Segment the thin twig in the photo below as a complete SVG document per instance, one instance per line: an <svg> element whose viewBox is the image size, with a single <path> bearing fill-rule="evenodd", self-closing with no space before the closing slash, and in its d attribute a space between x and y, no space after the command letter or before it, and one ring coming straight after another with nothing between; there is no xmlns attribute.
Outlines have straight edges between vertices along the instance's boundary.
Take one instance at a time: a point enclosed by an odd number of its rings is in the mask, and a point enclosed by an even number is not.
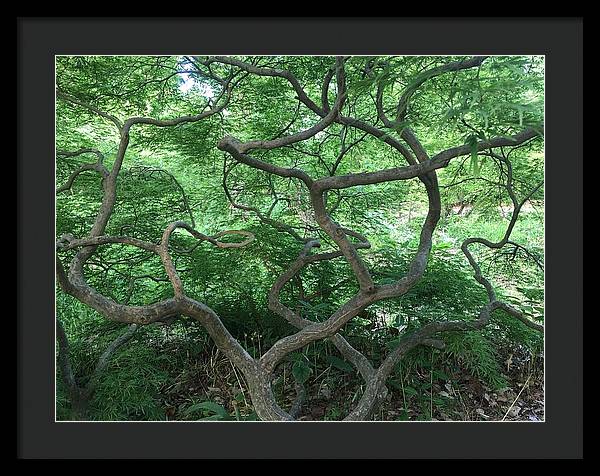
<svg viewBox="0 0 600 476"><path fill-rule="evenodd" d="M514 400L505 414L501 421L505 421L506 418L520 396L524 390L527 386L531 377L531 373L527 379L520 391Z"/></svg>

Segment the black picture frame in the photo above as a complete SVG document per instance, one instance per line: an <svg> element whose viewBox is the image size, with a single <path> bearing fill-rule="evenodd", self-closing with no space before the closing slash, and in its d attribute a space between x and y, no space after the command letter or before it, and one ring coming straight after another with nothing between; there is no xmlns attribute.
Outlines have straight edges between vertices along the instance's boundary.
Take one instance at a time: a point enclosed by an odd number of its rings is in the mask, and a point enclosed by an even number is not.
<svg viewBox="0 0 600 476"><path fill-rule="evenodd" d="M583 340L582 280L583 234L582 228L583 80L583 18L496 19L490 18L310 18L18 18L18 320L18 379L17 456L21 458L289 458L581 458L583 454ZM403 422L349 423L156 423L74 423L54 421L54 85L54 54L167 54L194 53L225 54L546 54L546 134L546 420L541 423L407 423Z"/></svg>

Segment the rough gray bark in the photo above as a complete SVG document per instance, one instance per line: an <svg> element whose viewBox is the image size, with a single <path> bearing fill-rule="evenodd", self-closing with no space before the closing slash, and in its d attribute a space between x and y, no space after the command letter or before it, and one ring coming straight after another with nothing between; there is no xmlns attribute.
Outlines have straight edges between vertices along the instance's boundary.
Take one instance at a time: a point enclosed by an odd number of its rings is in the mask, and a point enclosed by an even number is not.
<svg viewBox="0 0 600 476"><path fill-rule="evenodd" d="M211 108L197 114L167 120L139 117L122 120L104 112L65 92L59 90L57 97L77 107L82 107L113 123L120 132L120 144L112 170L105 170L101 163L89 164L74 173L59 191L68 189L83 170L98 170L103 177L103 199L95 221L87 237L81 238L65 235L57 240L57 252L74 249L78 250L66 271L57 255L57 276L61 289L96 310L109 319L125 323L148 324L179 314L191 317L203 325L218 347L244 375L257 415L264 420L293 420L299 409L295 405L288 413L276 403L271 386L274 371L286 355L318 340L330 339L345 359L352 363L365 381L365 392L345 420L367 420L386 394L385 382L396 363L411 349L420 345L443 347L440 333L481 329L488 324L495 310L502 309L532 328L542 330L540 325L531 321L519 311L497 300L491 284L483 275L468 246L475 244L497 249L506 245L525 199L518 201L513 190L511 164L504 155L497 159L506 166L508 178L505 187L514 203L514 212L503 239L496 243L480 238L468 238L461 247L474 272L475 278L488 292L488 302L483 304L478 317L470 321L445 321L433 322L402 338L398 347L387 356L378 368L374 368L367 358L347 342L341 334L345 324L373 303L402 296L417 283L425 271L432 244L432 236L440 217L441 205L436 170L447 166L454 158L471 153L471 146L454 147L430 156L411 129L406 127L395 137L361 119L342 115L346 93L344 58L338 57L322 82L320 107L311 99L290 71L258 67L231 57L190 58L199 70L197 74L217 80L223 89ZM297 328L297 332L280 339L255 360L232 335L212 309L188 296L172 260L169 248L170 237L176 229L184 229L200 242L206 241L221 248L238 248L246 245L255 237L247 231L228 230L211 237L200 232L186 222L174 222L165 229L160 241L153 243L126 236L108 236L104 234L116 200L116 182L127 151L130 129L137 125L167 127L199 121L222 111L230 99L236 74L243 79L241 73L282 78L289 82L300 101L319 118L314 126L287 136L281 134L274 139L243 142L231 136L222 137L217 147L231 156L235 162L278 176L298 179L307 188L317 225L338 247L338 251L311 254L320 242L313 238L303 238L290 227L261 213L258 209L237 203L227 189L225 170L223 184L226 196L234 207L255 213L262 222L297 238L303 245L299 255L275 281L269 293L269 308ZM376 285L359 251L370 247L368 240L358 232L344 227L332 219L326 205L326 192L350 187L418 178L426 187L429 209L422 226L418 247L406 276L391 284ZM313 137L334 123L361 130L364 134L380 138L404 158L409 165L373 172L334 175L344 155L343 147L332 173L323 178L312 178L305 170L278 166L252 156L252 151L273 149L291 145ZM89 286L84 278L84 265L98 247L110 243L118 243L143 249L159 255L173 289L173 298L142 306L133 306L117 303ZM343 257L350 265L360 290L327 319L317 322L308 321L280 301L280 291L305 267L315 262ZM424 71L402 94L394 122L388 119L383 109L383 88L378 89L376 105L378 117L388 126L396 124L404 118L411 97L426 80L448 72L480 66L486 58L477 57ZM478 152L523 144L539 135L535 130L527 129L511 137L498 137L476 143ZM233 72L227 79L215 78L210 70L200 70L215 63L231 66ZM225 243L218 240L221 235L234 233L244 236L246 240L236 243ZM329 105L328 90L335 75L338 93L333 106ZM64 373L69 378L68 364Z"/></svg>

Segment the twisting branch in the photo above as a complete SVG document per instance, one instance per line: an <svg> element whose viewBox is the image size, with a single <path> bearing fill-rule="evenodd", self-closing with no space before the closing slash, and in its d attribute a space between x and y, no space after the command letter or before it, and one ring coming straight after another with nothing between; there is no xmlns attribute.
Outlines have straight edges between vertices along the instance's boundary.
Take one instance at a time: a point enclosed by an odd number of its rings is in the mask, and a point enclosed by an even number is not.
<svg viewBox="0 0 600 476"><path fill-rule="evenodd" d="M234 58L221 56L209 57L204 64L209 64L215 62L232 65L246 72L260 76L279 77L285 79L290 83L297 95L299 100L315 113L319 114L321 110L308 96L300 84L298 80L291 72L284 70L258 67Z"/></svg>
<svg viewBox="0 0 600 476"><path fill-rule="evenodd" d="M81 239L77 239L69 234L67 234L60 237L57 241L56 249L63 250L67 250L85 247L95 246L107 244L125 244L156 253L158 249L158 245L132 237L124 236L99 236L89 237Z"/></svg>
<svg viewBox="0 0 600 476"><path fill-rule="evenodd" d="M315 187L322 190L341 189L361 185L366 185L399 180L406 180L417 177L447 166L451 160L457 157L470 154L473 150L469 144L451 148L438 153L428 160L407 166L381 170L374 172L368 172L321 178L315 182ZM513 146L521 144L539 136L539 131L529 128L511 137L500 137L478 142L474 148L479 151L505 146Z"/></svg>
<svg viewBox="0 0 600 476"><path fill-rule="evenodd" d="M108 177L109 173L105 166L101 164L95 163L88 164L84 164L71 173L65 184L55 190L57 194L71 189L73 184L75 180L82 172L87 171L94 170L100 174L103 180Z"/></svg>
<svg viewBox="0 0 600 476"><path fill-rule="evenodd" d="M57 150L56 153L57 156L65 157L69 158L78 156L83 154L90 153L96 155L97 159L97 163L103 163L104 159L104 154L97 149L89 148L83 148L76 151L71 151Z"/></svg>
<svg viewBox="0 0 600 476"><path fill-rule="evenodd" d="M103 185L104 183L104 179L108 177L109 173L107 169L103 164L104 159L104 155L98 150L90 148L85 148L75 151L64 151L60 150L56 151L56 156L67 157L75 157L84 154L90 153L97 156L97 161L94 163L87 163L82 165L71 173L65 184L55 190L57 194L71 189L75 180L82 172L92 170L96 171L101 175Z"/></svg>
<svg viewBox="0 0 600 476"><path fill-rule="evenodd" d="M269 291L268 300L269 309L284 318L291 324L300 329L310 326L313 322L307 319L305 319L282 303L279 296L284 286L297 276L300 271L309 264L321 261L330 260L342 256L341 252L327 253L322 253L311 256L310 251L320 245L319 240L312 240L307 242L296 260L288 268L275 282ZM364 355L355 349L339 334L335 334L330 340L331 340L344 358L352 363L366 380L371 377L374 371L373 368ZM368 242L364 241L356 244L356 247L370 247Z"/></svg>
<svg viewBox="0 0 600 476"><path fill-rule="evenodd" d="M310 320L303 318L298 314L282 303L279 296L284 286L297 276L304 267L311 263L333 259L342 256L342 252L325 253L310 255L312 249L321 246L317 239L307 242L298 257L276 281L269 292L268 299L268 306L270 310L282 317L298 329L302 329L313 324ZM351 345L340 333L334 335L329 339L339 351L343 358L350 362L358 371L367 383L373 376L375 371L371 364L365 356ZM303 385L298 391L298 396L289 413L293 417L297 416L305 396L305 390ZM356 245L358 247L369 247L368 242L363 242ZM381 395L385 396L386 390Z"/></svg>

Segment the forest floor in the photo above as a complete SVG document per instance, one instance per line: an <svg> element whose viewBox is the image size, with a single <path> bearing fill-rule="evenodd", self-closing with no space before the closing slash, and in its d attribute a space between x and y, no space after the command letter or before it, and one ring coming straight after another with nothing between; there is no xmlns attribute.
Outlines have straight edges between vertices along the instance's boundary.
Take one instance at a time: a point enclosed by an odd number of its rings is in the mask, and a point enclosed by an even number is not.
<svg viewBox="0 0 600 476"><path fill-rule="evenodd" d="M490 388L464 369L453 368L447 380L433 380L427 370L421 376L423 382L430 382L415 391L414 387L396 388L389 386L388 398L372 418L376 421L544 421L544 379L543 360L540 356L533 362L528 352L500 351L500 356L503 362L507 385L499 389ZM213 402L227 409L233 420L255 420L248 393L240 375L219 352L210 352L198 357L196 365L183 371L177 381L162 389L161 398L168 420L194 420L202 417L185 411L194 403L205 401ZM331 421L342 420L360 395L360 382L353 376L328 368L310 380L306 388L306 396L298 421ZM290 408L295 396L292 376L283 374L283 378L286 383L281 389L274 385L274 391L283 408Z"/></svg>
<svg viewBox="0 0 600 476"><path fill-rule="evenodd" d="M500 389L494 389L481 383L479 379L462 369L458 369L453 373L452 382L434 383L432 395L446 396L443 405L432 405L432 417L429 421L544 421L544 371L541 365L532 368L527 357L504 352L505 375L507 379L507 386ZM403 415L403 400L395 399L383 408L383 420L397 420L399 415ZM423 413L417 405L411 405L407 408L408 420L418 420Z"/></svg>

